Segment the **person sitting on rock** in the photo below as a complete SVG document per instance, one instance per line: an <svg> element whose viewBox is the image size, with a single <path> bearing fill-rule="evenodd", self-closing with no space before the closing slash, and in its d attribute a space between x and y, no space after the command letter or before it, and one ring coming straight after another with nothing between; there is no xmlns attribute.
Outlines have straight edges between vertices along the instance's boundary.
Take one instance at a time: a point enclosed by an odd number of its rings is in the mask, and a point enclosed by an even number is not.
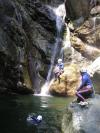
<svg viewBox="0 0 100 133"><path fill-rule="evenodd" d="M91 82L90 76L87 71L86 69L82 68L80 72L81 74L81 83L78 89L77 90L76 94L77 98L77 102L82 104L83 106L83 103L88 104L86 101L86 98L88 98L92 96L94 92L93 87L92 80Z"/></svg>
<svg viewBox="0 0 100 133"><path fill-rule="evenodd" d="M62 59L58 59L58 63L55 67L54 71L55 77L55 82L58 78L60 84L60 76L64 71L64 64L62 63Z"/></svg>

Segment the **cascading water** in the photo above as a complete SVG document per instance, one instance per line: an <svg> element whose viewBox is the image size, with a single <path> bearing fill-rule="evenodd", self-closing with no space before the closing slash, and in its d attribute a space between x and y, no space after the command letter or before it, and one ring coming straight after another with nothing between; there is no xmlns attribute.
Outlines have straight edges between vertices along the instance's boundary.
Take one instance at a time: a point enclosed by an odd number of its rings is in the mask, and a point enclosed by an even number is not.
<svg viewBox="0 0 100 133"><path fill-rule="evenodd" d="M54 11L56 15L56 22L57 36L55 41L54 48L51 59L51 65L49 70L48 73L46 82L41 89L41 91L40 95L44 96L48 95L49 91L50 82L53 68L56 56L58 51L59 45L61 41L61 34L60 36L62 29L62 28L64 24L64 20L66 15L65 6L66 5L62 4L57 7L59 8L54 9Z"/></svg>
<svg viewBox="0 0 100 133"><path fill-rule="evenodd" d="M96 17L93 17L93 30L97 29L96 28Z"/></svg>
<svg viewBox="0 0 100 133"><path fill-rule="evenodd" d="M51 64L50 68L48 72L47 79L47 81L50 81L51 77L52 71L54 64L57 52L58 46L60 42L60 38L58 37L57 36L56 41L54 45L54 48L51 59Z"/></svg>
<svg viewBox="0 0 100 133"><path fill-rule="evenodd" d="M24 48L20 47L18 47L18 59L19 63L23 63L24 61L24 56L25 52Z"/></svg>
<svg viewBox="0 0 100 133"><path fill-rule="evenodd" d="M70 32L70 30L68 24L64 25L66 26L65 29L65 33L64 31L65 36L64 34L63 46L60 53L60 57L65 61L66 61L65 57L67 57L69 55L68 53L70 53L72 60L73 61L74 52L74 48L71 46L70 35L71 37ZM68 54L67 56L66 54L67 54Z"/></svg>

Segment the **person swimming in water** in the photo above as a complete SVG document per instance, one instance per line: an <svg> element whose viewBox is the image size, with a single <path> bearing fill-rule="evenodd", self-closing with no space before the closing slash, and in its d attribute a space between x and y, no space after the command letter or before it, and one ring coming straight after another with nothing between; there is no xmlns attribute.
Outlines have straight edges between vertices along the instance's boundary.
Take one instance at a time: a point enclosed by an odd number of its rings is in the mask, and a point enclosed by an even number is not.
<svg viewBox="0 0 100 133"><path fill-rule="evenodd" d="M30 114L27 118L27 121L32 124L37 125L41 123L42 121L42 115L35 116L37 115L33 114L31 116Z"/></svg>

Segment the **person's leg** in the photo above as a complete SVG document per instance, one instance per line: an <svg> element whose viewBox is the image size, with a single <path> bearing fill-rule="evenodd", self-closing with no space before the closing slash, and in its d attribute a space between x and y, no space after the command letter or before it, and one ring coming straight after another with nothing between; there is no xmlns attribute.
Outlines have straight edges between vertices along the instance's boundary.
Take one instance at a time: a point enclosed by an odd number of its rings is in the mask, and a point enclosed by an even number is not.
<svg viewBox="0 0 100 133"><path fill-rule="evenodd" d="M76 96L78 97L77 100L77 102L84 101L86 100L84 98L81 94L79 90L77 93L76 91Z"/></svg>
<svg viewBox="0 0 100 133"><path fill-rule="evenodd" d="M60 73L58 73L57 77L60 84Z"/></svg>
<svg viewBox="0 0 100 133"><path fill-rule="evenodd" d="M60 84L60 73L58 72L59 73L55 73L55 81L57 81L57 78Z"/></svg>
<svg viewBox="0 0 100 133"><path fill-rule="evenodd" d="M84 86L84 88L76 93L76 97L77 96L79 100L84 102L85 100L84 96L82 96L86 94L87 95L88 94L89 96L92 92L92 89L90 88L85 87L87 88L85 88Z"/></svg>
<svg viewBox="0 0 100 133"><path fill-rule="evenodd" d="M55 81L56 81L58 77L58 73L55 73Z"/></svg>

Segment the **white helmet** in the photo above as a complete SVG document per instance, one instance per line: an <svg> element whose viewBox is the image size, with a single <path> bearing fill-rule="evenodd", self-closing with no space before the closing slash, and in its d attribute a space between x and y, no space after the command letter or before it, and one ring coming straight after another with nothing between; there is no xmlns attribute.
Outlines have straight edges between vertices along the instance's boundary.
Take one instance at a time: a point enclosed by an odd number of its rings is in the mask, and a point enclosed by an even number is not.
<svg viewBox="0 0 100 133"><path fill-rule="evenodd" d="M87 69L85 68L81 68L80 72L87 72Z"/></svg>
<svg viewBox="0 0 100 133"><path fill-rule="evenodd" d="M37 120L40 120L38 121L42 120L42 116L40 115L38 115L37 118Z"/></svg>
<svg viewBox="0 0 100 133"><path fill-rule="evenodd" d="M62 59L58 59L58 63L62 63Z"/></svg>

